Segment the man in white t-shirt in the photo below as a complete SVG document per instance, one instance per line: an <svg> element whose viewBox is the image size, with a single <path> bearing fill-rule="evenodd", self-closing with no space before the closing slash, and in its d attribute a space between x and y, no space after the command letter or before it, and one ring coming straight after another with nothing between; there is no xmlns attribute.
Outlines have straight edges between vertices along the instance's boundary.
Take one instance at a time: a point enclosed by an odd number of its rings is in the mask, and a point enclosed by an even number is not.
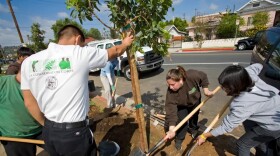
<svg viewBox="0 0 280 156"><path fill-rule="evenodd" d="M50 43L47 49L37 53L28 58L23 62L21 70L22 74L22 80L21 87L25 101L25 105L31 114L39 123L43 125L43 137L46 146L46 150L53 156L60 155L74 156L91 155L96 155L96 145L88 124L87 114L89 109L88 82L88 73L90 68L100 68L104 67L107 61L123 54L127 47L130 46L134 39L132 35L128 35L123 41L121 45L118 45L106 50L98 49L91 47L83 46L85 38L81 30L75 26L71 25L66 25L58 32L59 44Z"/></svg>

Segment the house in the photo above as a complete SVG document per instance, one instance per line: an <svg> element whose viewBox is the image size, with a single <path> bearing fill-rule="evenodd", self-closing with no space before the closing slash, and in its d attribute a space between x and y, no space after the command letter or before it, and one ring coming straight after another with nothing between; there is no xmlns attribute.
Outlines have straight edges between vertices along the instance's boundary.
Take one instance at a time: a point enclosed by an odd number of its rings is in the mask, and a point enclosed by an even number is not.
<svg viewBox="0 0 280 156"><path fill-rule="evenodd" d="M222 13L217 13L205 15L201 15L195 16L195 21L198 22L205 24L206 30L207 31L201 32L197 35L200 35L205 39L209 40L217 38L216 37L215 33L216 31L216 27L218 26L221 19L221 16L227 12L220 12ZM198 29L198 25L197 27L194 23L189 23L189 27L186 28L186 30L188 33L189 37L194 38L196 35L196 29Z"/></svg>
<svg viewBox="0 0 280 156"><path fill-rule="evenodd" d="M276 25L276 24L280 22L280 0L251 0L243 6L238 10L237 9L237 14L241 16L244 20L246 25L240 26L240 30L243 31L254 27L252 23L254 14L258 12L268 12L269 18L269 22L267 23L267 27L271 27Z"/></svg>
<svg viewBox="0 0 280 156"><path fill-rule="evenodd" d="M85 40L85 44L89 43L90 42L96 40L92 37L87 37Z"/></svg>
<svg viewBox="0 0 280 156"><path fill-rule="evenodd" d="M186 34L187 36L187 33L185 32L179 31L176 27L175 25L169 25L167 26L163 29L167 30L172 37L170 38L174 41L179 40L183 40Z"/></svg>

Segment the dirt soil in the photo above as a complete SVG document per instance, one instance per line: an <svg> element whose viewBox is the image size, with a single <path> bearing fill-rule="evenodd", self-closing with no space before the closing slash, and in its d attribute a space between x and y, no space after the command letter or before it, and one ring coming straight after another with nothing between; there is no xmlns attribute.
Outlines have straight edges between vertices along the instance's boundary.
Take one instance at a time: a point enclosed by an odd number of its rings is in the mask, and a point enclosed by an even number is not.
<svg viewBox="0 0 280 156"><path fill-rule="evenodd" d="M114 141L119 144L120 148L119 156L127 156L131 154L134 148L140 147L139 132L134 110L130 110L125 107L117 107L112 110L108 110L104 109L106 102L104 98L97 96L91 100L91 104L92 104L90 113L89 118L93 120L93 126L91 127L94 132L94 136L97 144L102 141L107 140ZM222 136L208 139L208 141L201 146L196 147L191 154L194 156L228 156L235 155L234 149L236 138L227 134ZM194 141L188 133L185 140L183 143L182 150L178 151L176 149L174 146L174 140L168 141L164 144L157 150L150 155L157 156L179 156L186 155L187 151L191 148L194 143ZM146 120L147 137L149 146L151 148L159 141L165 136L164 128L159 125L155 125L152 120Z"/></svg>

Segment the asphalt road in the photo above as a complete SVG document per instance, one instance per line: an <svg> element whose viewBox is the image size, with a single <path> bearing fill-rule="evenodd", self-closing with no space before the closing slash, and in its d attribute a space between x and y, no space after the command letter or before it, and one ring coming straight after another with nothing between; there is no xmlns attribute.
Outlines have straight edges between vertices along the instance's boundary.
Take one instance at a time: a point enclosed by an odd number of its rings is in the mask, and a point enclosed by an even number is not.
<svg viewBox="0 0 280 156"><path fill-rule="evenodd" d="M165 79L166 74L170 69L174 68L178 65L182 66L186 69L194 69L198 70L203 71L207 74L210 82L209 89L214 90L218 85L217 78L224 68L232 64L236 64L237 63L245 67L249 65L251 55L251 51L226 51L222 52L197 53L172 53L170 57L164 57L165 62L160 70L153 72L145 73L141 74L140 79L140 88L142 96L142 100L143 104L150 106L155 109L155 111L160 113L164 112L165 95L167 87ZM226 102L231 98L227 97L223 91L220 91L202 107L200 116L200 120L202 124L208 125ZM123 97L128 98L132 98L132 94L131 83L123 77L119 77L117 87L117 94ZM98 72L94 73L91 73L89 78L94 80L97 91L101 91L102 87ZM240 136L243 130L242 128L238 128L232 133L236 136Z"/></svg>

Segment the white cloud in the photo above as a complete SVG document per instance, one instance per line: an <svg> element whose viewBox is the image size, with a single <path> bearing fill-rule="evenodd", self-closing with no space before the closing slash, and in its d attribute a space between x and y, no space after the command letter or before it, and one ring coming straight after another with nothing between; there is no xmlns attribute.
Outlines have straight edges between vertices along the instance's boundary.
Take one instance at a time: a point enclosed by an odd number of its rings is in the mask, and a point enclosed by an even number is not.
<svg viewBox="0 0 280 156"><path fill-rule="evenodd" d="M69 18L69 15L65 12L60 12L56 14L58 15L57 16L60 18Z"/></svg>
<svg viewBox="0 0 280 156"><path fill-rule="evenodd" d="M8 6L4 6L4 5L0 3L0 12L3 12L8 13L9 11L9 10Z"/></svg>
<svg viewBox="0 0 280 156"><path fill-rule="evenodd" d="M184 1L182 0L173 0L173 5L177 5L181 3L182 2Z"/></svg>
<svg viewBox="0 0 280 156"><path fill-rule="evenodd" d="M217 10L218 9L218 5L212 3L211 5L210 3L209 9L213 10Z"/></svg>
<svg viewBox="0 0 280 156"><path fill-rule="evenodd" d="M15 46L21 45L21 44L18 33L17 32L15 27L14 29L8 28L0 28L0 44L3 46L12 46L17 45ZM24 41L27 42L26 35L30 32L22 30L21 29L21 33Z"/></svg>
<svg viewBox="0 0 280 156"><path fill-rule="evenodd" d="M2 19L0 19L0 27L5 27L3 28L8 27L10 27L14 25L14 23L13 22Z"/></svg>

